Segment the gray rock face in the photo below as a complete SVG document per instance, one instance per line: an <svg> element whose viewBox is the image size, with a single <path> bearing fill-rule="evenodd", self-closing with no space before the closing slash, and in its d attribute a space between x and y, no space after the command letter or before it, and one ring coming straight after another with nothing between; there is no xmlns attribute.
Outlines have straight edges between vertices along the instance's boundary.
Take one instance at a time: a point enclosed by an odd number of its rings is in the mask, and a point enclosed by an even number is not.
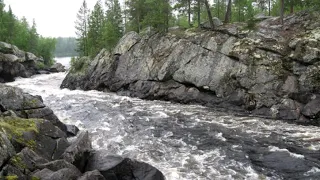
<svg viewBox="0 0 320 180"><path fill-rule="evenodd" d="M39 68L38 63L43 63L43 59L38 57L31 53L20 50L15 46L7 43L1 42L0 43L0 78L2 81L7 82L14 81L14 78L19 77L29 77L35 74L38 74ZM54 69L62 70L61 67L62 66L58 66Z"/></svg>
<svg viewBox="0 0 320 180"><path fill-rule="evenodd" d="M102 174L97 170L93 170L95 171L91 171L87 172L77 180L106 180Z"/></svg>
<svg viewBox="0 0 320 180"><path fill-rule="evenodd" d="M2 84L0 84L0 107L2 112L9 110L13 110L19 117L24 118L39 118L49 120L53 125L57 126L64 132L66 132L66 127L54 114L52 110L48 108L44 105L40 96L33 96L29 94L25 93L19 88L9 86Z"/></svg>
<svg viewBox="0 0 320 180"><path fill-rule="evenodd" d="M5 133L0 132L0 167L2 167L5 162L9 159L16 154L16 153L13 146L7 137Z"/></svg>
<svg viewBox="0 0 320 180"><path fill-rule="evenodd" d="M51 72L65 72L66 71L64 66L60 63L56 63L50 67L49 70Z"/></svg>
<svg viewBox="0 0 320 180"><path fill-rule="evenodd" d="M80 172L73 169L65 168L54 172L48 169L44 169L34 174L33 173L33 177L40 178L38 179L45 180L76 180L79 176L80 178L81 174Z"/></svg>
<svg viewBox="0 0 320 180"><path fill-rule="evenodd" d="M124 179L129 179L158 180L164 180L165 178L163 174L158 170L151 165L126 158L123 158L118 156L108 155L108 151L98 151L93 153L93 154L89 159L88 164L86 168L87 171L95 170L99 170L105 179L122 179L123 177L127 177Z"/></svg>
<svg viewBox="0 0 320 180"><path fill-rule="evenodd" d="M308 94L308 98L319 93L320 81L320 71L318 50L320 50L319 27L310 29L317 23L318 13L313 14L297 14L285 19L284 28L278 27L276 18L260 18L261 22L256 23L257 30L243 30L247 25L243 23L221 25L214 31L193 32L189 30L177 34L173 31L165 35L157 34L146 35L142 37L132 31L122 38L114 51L110 53L104 50L96 57L92 61L84 74L80 75L70 72L64 80L61 86L63 88L91 90L108 90L127 95L148 99L158 99L175 101L185 103L198 103L209 106L216 106L239 109L243 109L243 112L255 112L259 115L275 118L279 118L294 121L298 120L304 105L309 102L310 98L303 100L302 95ZM286 101L292 101L289 106L282 104ZM287 33L283 35L283 29L287 29Z"/></svg>
<svg viewBox="0 0 320 180"><path fill-rule="evenodd" d="M78 136L75 142L72 143L65 151L62 155L62 158L76 166L82 172L84 172L85 166L87 162L89 156L92 149L91 142L89 138L89 135L87 131L83 132L81 132Z"/></svg>

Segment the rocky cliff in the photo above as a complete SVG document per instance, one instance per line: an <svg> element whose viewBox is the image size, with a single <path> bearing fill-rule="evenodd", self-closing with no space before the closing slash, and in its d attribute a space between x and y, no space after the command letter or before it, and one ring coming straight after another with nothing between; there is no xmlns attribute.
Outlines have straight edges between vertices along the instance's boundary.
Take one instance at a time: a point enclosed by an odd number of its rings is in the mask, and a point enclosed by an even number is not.
<svg viewBox="0 0 320 180"><path fill-rule="evenodd" d="M51 67L46 69L44 66L44 59L40 58L29 52L26 52L21 50L17 47L13 45L4 42L0 42L0 83L3 82L7 82L14 81L15 76L16 77L29 77L35 74L39 74L52 72L65 71L61 64L57 64Z"/></svg>
<svg viewBox="0 0 320 180"><path fill-rule="evenodd" d="M80 72L70 71L60 87L65 88L91 90L109 90L120 94L134 96L147 99L157 99L174 101L184 103L198 103L208 106L216 106L251 113L255 115L310 124L319 124L320 110L320 94L319 90L320 84L320 28L319 13L312 13L302 12L297 14L286 17L282 27L278 18L269 18L262 21L256 22L255 26L248 27L246 23L230 24L220 26L214 31L189 30L185 31L173 31L165 35L150 31L142 35L132 32L126 34L112 52L103 50Z"/></svg>
<svg viewBox="0 0 320 180"><path fill-rule="evenodd" d="M10 179L27 180L31 179L52 180L89 180L120 179L164 180L164 176L161 172L149 164L130 159L112 155L106 150L96 151L92 149L91 141L88 132L82 131L78 133L79 129L75 126L63 124L54 114L51 109L45 106L42 101L41 97L24 93L21 89L0 84L0 179ZM73 141L69 141L68 137L78 135Z"/></svg>

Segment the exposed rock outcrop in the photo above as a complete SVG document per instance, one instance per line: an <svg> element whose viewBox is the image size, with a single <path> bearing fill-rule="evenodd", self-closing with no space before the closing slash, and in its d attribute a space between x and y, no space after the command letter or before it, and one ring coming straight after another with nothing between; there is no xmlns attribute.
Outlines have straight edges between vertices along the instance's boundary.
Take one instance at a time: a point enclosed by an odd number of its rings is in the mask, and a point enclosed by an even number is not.
<svg viewBox="0 0 320 180"><path fill-rule="evenodd" d="M0 84L0 165L0 179L19 179L23 180L32 179L53 180L92 179L108 179L109 175L103 174L105 171L100 170L96 164L96 168L91 168L94 163L92 158L95 153L92 147L88 131L82 131L78 133L78 128L63 124L54 114L51 109L45 106L42 101L41 97L23 93L21 89ZM155 179L164 180L162 173L148 164L128 159L127 161L143 165L143 169L139 166L121 166L117 172L122 172L115 175L119 179L127 179L129 174L135 172L138 178L148 180L147 176ZM67 135L77 135L76 139L72 142L67 141ZM134 176L128 179L134 179ZM157 172L156 176L153 172Z"/></svg>
<svg viewBox="0 0 320 180"><path fill-rule="evenodd" d="M309 124L319 124L318 116L309 116L303 109L309 102L320 96L319 88L320 80L319 70L320 34L320 23L318 19L319 13L315 12L311 13L303 12L286 17L282 27L278 18L267 18L256 24L254 30L249 30L246 23L228 24L217 27L214 31L196 31L188 30L184 32L174 32L163 35L156 33L150 33L142 37L138 34L133 32L126 34L112 52L103 49L92 61L84 73L69 72L62 84L61 88L92 90L109 90L120 94L139 97L139 98L168 100L185 103L198 103L209 106L222 107L248 113L252 113L258 116L280 119Z"/></svg>
<svg viewBox="0 0 320 180"><path fill-rule="evenodd" d="M14 81L15 76L16 77L29 77L36 74L45 74L51 72L63 72L65 71L64 66L59 63L54 64L53 66L45 70L43 66L44 60L40 58L29 52L25 52L19 49L14 45L9 44L4 42L0 42L0 82L7 82Z"/></svg>

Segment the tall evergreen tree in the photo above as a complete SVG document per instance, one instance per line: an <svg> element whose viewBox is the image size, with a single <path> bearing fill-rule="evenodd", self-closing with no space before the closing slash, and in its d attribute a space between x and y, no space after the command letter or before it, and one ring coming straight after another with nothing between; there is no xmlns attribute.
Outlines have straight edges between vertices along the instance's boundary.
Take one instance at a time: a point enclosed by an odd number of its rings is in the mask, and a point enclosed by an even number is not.
<svg viewBox="0 0 320 180"><path fill-rule="evenodd" d="M29 32L30 36L29 34L29 38L28 51L32 52L36 52L37 51L38 43L37 45L39 37L39 36L37 32L36 25L35 19L34 21L33 19L33 23L31 28Z"/></svg>
<svg viewBox="0 0 320 180"><path fill-rule="evenodd" d="M103 32L105 24L105 20L104 11L101 4L101 1L99 0L95 5L93 10L89 18L89 22L88 39L88 55L92 57L93 57L98 54L99 51L104 47L103 36Z"/></svg>
<svg viewBox="0 0 320 180"><path fill-rule="evenodd" d="M118 0L106 0L107 11L106 12L106 23L104 27L103 36L106 44L106 48L110 50L115 46L123 34L123 25L121 13L122 12L121 9L120 4Z"/></svg>
<svg viewBox="0 0 320 180"><path fill-rule="evenodd" d="M9 6L8 15L6 25L7 23L7 37L6 41L9 43L12 43L13 36L15 24L15 18L11 8L11 6Z"/></svg>
<svg viewBox="0 0 320 180"><path fill-rule="evenodd" d="M126 1L128 9L127 8L128 14L128 18L129 22L128 26L128 30L133 30L139 32L141 31L142 27L142 23L141 23L144 19L144 17L146 13L145 2L147 0L130 0Z"/></svg>
<svg viewBox="0 0 320 180"><path fill-rule="evenodd" d="M76 32L77 38L78 46L77 50L81 56L88 56L88 19L89 11L87 5L86 0L84 0L81 7L78 12L77 17L77 19L75 23Z"/></svg>

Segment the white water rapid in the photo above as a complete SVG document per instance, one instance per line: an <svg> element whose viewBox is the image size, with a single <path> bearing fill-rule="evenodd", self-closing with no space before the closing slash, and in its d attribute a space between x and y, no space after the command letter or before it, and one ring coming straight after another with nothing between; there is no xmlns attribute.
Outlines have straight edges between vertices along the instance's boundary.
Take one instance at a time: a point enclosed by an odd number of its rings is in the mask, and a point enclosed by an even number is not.
<svg viewBox="0 0 320 180"><path fill-rule="evenodd" d="M271 168L262 168L261 162L255 163L262 154L277 152L284 152L289 154L292 160L297 161L307 159L304 155L287 147L298 147L310 151L319 151L320 144L317 140L320 136L320 128L311 126L303 126L285 123L281 121L263 119L252 117L239 117L197 105L183 105L160 101L148 101L135 98L120 96L113 93L104 92L61 89L59 87L66 73L58 73L46 75L38 75L27 79L19 78L14 82L6 84L22 88L26 92L36 95L41 95L45 104L52 109L62 122L75 125L90 132L93 143L94 149L106 149L113 153L147 162L161 170L168 180L178 180L182 179L193 180L222 179L286 179L286 171L279 172ZM301 175L306 176L319 174L318 164L310 166L309 170Z"/></svg>

